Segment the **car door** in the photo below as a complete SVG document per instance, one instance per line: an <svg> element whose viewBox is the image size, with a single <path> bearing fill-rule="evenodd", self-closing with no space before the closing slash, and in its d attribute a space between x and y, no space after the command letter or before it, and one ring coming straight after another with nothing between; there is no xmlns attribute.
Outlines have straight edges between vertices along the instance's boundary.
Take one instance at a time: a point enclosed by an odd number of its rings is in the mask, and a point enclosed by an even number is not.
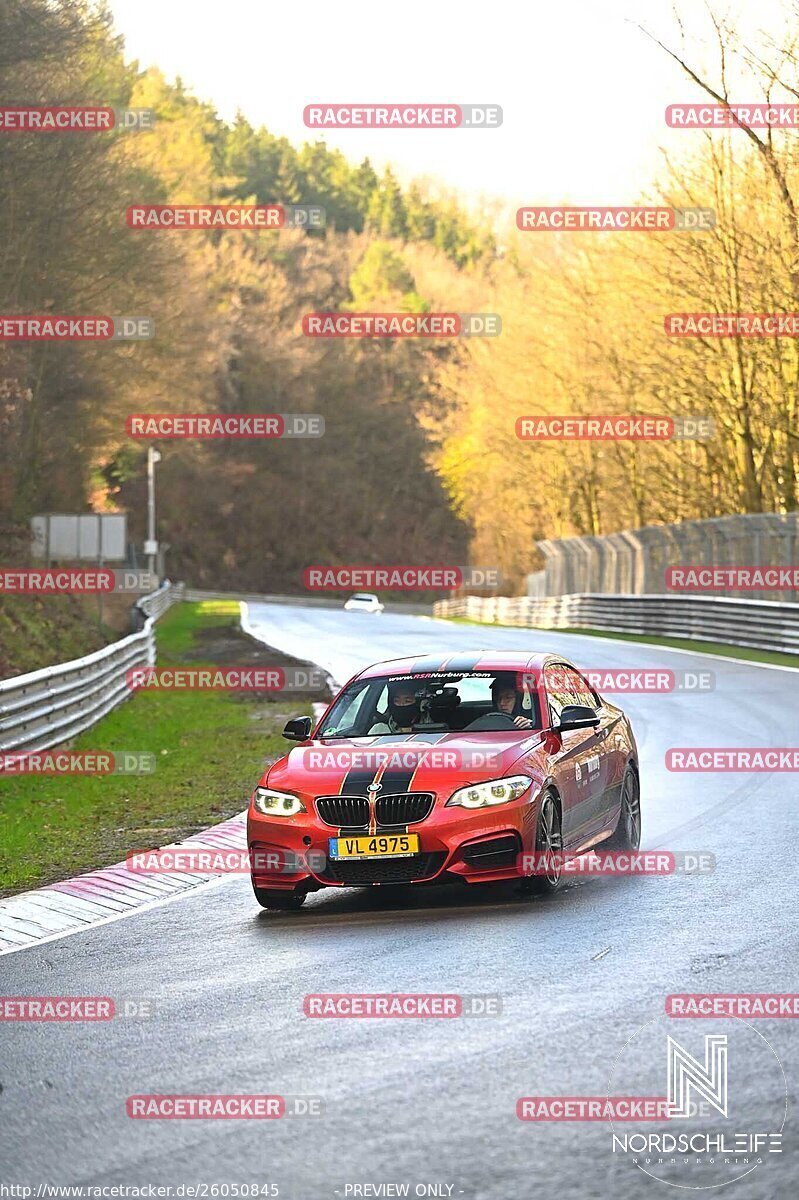
<svg viewBox="0 0 799 1200"><path fill-rule="evenodd" d="M598 816L597 832L614 830L618 821L622 781L627 761L627 744L623 730L624 714L622 710L602 699L596 692L592 691L595 701L594 705L600 720L600 725L597 731L602 759L602 774L604 789Z"/></svg>
<svg viewBox="0 0 799 1200"><path fill-rule="evenodd" d="M607 777L602 748L605 736L601 724L599 729L589 728L564 731L558 735L559 746L551 756L554 775L562 797L564 847L574 850L590 842L600 824L603 813L603 800ZM568 663L552 662L545 667L545 683L551 728L558 726L562 709L568 705L583 704L596 708L596 697L585 680Z"/></svg>

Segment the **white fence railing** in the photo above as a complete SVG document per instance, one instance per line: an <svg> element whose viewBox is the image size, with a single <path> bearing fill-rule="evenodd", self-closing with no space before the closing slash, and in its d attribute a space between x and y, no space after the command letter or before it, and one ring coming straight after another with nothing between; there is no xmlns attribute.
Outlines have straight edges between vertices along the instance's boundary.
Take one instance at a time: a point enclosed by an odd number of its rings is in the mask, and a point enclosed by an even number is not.
<svg viewBox="0 0 799 1200"><path fill-rule="evenodd" d="M48 667L0 682L0 751L7 752L44 750L65 743L91 727L132 694L126 683L127 672L133 667L154 664L156 657L155 622L170 605L182 598L182 585L163 587L138 601L138 606L145 614L145 623L141 630L82 658Z"/></svg>
<svg viewBox="0 0 799 1200"><path fill-rule="evenodd" d="M799 654L799 604L714 597L689 597L665 595L574 594L552 597L469 597L435 602L434 615L441 617L463 617L486 623L546 629L593 629L724 643L745 647Z"/></svg>

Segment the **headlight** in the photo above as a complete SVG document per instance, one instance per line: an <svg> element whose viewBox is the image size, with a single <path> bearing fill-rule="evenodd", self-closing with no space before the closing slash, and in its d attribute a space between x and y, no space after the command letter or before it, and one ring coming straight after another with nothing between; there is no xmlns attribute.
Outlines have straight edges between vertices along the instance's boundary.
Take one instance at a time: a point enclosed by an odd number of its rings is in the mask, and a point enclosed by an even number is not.
<svg viewBox="0 0 799 1200"><path fill-rule="evenodd" d="M532 780L523 774L461 788L453 794L447 802L446 806L459 806L470 809L503 804L517 799L530 787Z"/></svg>
<svg viewBox="0 0 799 1200"><path fill-rule="evenodd" d="M262 814L277 817L290 817L306 811L304 804L296 795L284 793L259 786L255 790L253 801L255 809Z"/></svg>

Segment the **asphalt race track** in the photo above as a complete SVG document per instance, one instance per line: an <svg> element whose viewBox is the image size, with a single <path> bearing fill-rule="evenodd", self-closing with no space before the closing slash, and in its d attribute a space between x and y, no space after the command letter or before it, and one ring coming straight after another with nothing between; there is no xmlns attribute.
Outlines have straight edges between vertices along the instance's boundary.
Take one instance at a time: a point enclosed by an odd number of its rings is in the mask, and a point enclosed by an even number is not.
<svg viewBox="0 0 799 1200"><path fill-rule="evenodd" d="M666 1197L666 1188L611 1148L607 1123L529 1123L516 1118L516 1100L523 1096L606 1096L617 1056L641 1026L662 1016L667 993L795 992L799 944L796 862L799 839L799 785L795 774L673 774L663 764L667 748L683 746L792 746L799 727L799 673L603 639L451 624L424 618L252 604L249 618L263 640L299 658L319 663L341 683L362 664L410 653L483 648L560 648L582 668L627 667L715 672L714 691L610 696L631 714L641 754L643 846L715 854L716 870L708 874L573 881L548 901L456 887L316 893L298 914L261 913L246 878L235 877L126 919L0 958L3 995L96 995L155 1002L155 1017L80 1024L6 1023L2 1031L0 1137L5 1180L67 1184L276 1183L281 1196L303 1200L403 1194L366 1185L437 1185L432 1195L498 1200L505 1197ZM451 1019L310 1019L302 1011L306 993L486 993L501 998L502 1015ZM130 1120L125 1097L146 1093L260 1093L322 1098L324 1115L273 1120ZM723 1194L743 1200L797 1195L796 1117L799 1042L796 1020L768 1018L752 1022L777 1053L787 1077L790 1107L783 1149ZM773 1072L740 1065L731 1076L768 1124L776 1106ZM671 1021L684 1042L707 1031L712 1021Z"/></svg>

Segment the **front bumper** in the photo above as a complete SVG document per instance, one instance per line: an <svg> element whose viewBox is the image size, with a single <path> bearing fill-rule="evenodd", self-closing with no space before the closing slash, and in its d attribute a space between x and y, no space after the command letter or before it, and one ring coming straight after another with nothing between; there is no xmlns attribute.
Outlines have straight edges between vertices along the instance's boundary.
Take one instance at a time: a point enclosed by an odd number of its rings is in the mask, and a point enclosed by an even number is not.
<svg viewBox="0 0 799 1200"><path fill-rule="evenodd" d="M518 854L533 849L538 808L537 796L533 801L525 799L489 809L467 810L457 807L447 808L439 800L428 818L391 832L406 832L419 835L419 853L408 857L335 860L328 857L329 839L340 834L353 836L356 831L348 829L341 831L322 822L313 810L285 820L267 817L250 808L248 819L248 844L253 865L253 883L257 888L312 890L324 887L444 882L455 879L475 883L518 878L521 874L517 865Z"/></svg>

